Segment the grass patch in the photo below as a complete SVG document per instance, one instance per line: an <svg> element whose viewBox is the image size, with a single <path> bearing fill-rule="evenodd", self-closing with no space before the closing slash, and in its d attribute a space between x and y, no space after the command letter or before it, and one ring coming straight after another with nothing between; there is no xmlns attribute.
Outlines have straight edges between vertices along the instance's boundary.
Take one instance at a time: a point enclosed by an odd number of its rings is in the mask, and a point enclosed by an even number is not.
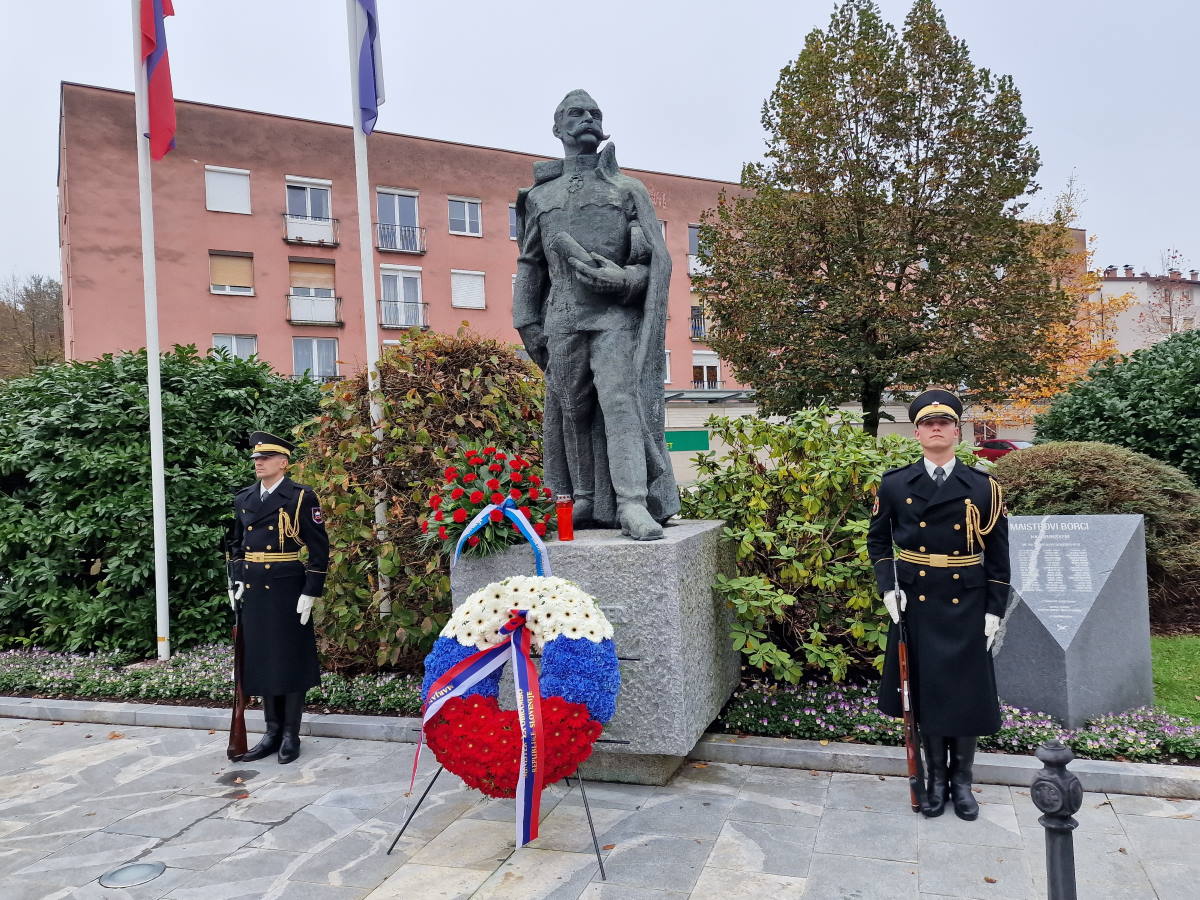
<svg viewBox="0 0 1200 900"><path fill-rule="evenodd" d="M1186 716L1200 723L1200 635L1151 637L1153 674L1156 704L1174 715Z"/></svg>

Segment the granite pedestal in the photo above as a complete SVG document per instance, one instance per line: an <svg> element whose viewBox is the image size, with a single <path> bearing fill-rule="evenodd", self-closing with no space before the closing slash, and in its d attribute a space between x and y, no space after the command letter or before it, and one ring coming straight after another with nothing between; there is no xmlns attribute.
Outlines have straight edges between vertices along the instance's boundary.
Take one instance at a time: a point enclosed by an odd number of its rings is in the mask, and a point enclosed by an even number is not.
<svg viewBox="0 0 1200 900"><path fill-rule="evenodd" d="M713 721L738 683L740 659L731 644L732 609L712 589L717 573L735 574L733 547L721 539L722 522L682 520L666 528L663 540L636 543L611 530L577 530L574 541L547 543L554 575L571 580L595 598L614 628L614 641L621 664L622 687L616 709L582 774L589 779L644 784L665 784ZM451 575L455 606L481 587L513 575L533 574L530 547L521 545L484 558L462 557Z"/></svg>
<svg viewBox="0 0 1200 900"><path fill-rule="evenodd" d="M1074 729L1097 715L1119 712L1154 702L1151 657L1144 533L1141 515L1009 517L1010 550L1014 601L1005 620L1005 631L995 659L998 695L1007 704L1047 712Z"/></svg>

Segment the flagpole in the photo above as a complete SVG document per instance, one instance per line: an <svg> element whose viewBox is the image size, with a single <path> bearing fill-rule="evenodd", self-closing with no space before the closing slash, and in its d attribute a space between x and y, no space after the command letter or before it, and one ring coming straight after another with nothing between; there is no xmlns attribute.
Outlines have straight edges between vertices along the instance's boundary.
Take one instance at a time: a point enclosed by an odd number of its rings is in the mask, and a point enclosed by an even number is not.
<svg viewBox="0 0 1200 900"><path fill-rule="evenodd" d="M366 136L364 131L360 96L358 15L362 15L357 0L346 0L349 65L351 76L351 106L353 114L352 128L355 165L359 248L360 252L365 352L371 422L377 444L382 441L382 408L378 398L380 383L378 368L380 353L374 260L373 222ZM387 539L387 502L382 487L375 491L375 511L376 538L381 543ZM390 578L377 570L379 591L387 591ZM390 603L385 596L380 605L381 613L390 613ZM376 452L373 456L374 468L381 463Z"/></svg>
<svg viewBox="0 0 1200 900"><path fill-rule="evenodd" d="M131 0L135 67L135 112L146 335L147 376L150 431L155 590L158 659L170 659L167 541L159 341L157 306L156 263L149 144L149 122L146 67L143 61L140 0Z"/></svg>

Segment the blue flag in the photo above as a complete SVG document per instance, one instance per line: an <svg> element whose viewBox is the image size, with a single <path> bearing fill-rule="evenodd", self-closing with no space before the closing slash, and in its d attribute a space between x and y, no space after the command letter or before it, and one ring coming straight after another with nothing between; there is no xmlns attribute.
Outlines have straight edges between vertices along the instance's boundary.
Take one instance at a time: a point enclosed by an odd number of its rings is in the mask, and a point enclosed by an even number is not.
<svg viewBox="0 0 1200 900"><path fill-rule="evenodd" d="M358 0L358 14L356 18L356 44L358 48L358 102L361 112L362 131L366 134L372 133L378 116L378 107L385 102L380 39L376 0Z"/></svg>

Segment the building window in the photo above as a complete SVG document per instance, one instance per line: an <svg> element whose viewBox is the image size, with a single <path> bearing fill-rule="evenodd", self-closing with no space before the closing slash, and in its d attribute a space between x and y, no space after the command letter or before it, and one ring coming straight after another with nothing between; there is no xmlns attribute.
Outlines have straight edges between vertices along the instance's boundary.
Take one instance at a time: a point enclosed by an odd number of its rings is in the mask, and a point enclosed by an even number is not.
<svg viewBox="0 0 1200 900"><path fill-rule="evenodd" d="M337 338L293 338L293 371L297 376L306 374L319 379L332 378L337 376Z"/></svg>
<svg viewBox="0 0 1200 900"><path fill-rule="evenodd" d="M515 204L509 204L508 209L509 233L509 237L512 241L517 239L517 210Z"/></svg>
<svg viewBox="0 0 1200 900"><path fill-rule="evenodd" d="M335 266L329 263L298 260L289 260L289 321L296 323L327 324L338 324L337 300L335 294Z"/></svg>
<svg viewBox="0 0 1200 900"><path fill-rule="evenodd" d="M229 251L209 251L210 269L210 292L217 294L254 295L253 258L251 254Z"/></svg>
<svg viewBox="0 0 1200 900"><path fill-rule="evenodd" d="M480 309L485 309L485 276L483 272L478 272L458 270L451 270L452 306L461 308Z"/></svg>
<svg viewBox="0 0 1200 900"><path fill-rule="evenodd" d="M689 224L688 229L688 252L689 256L697 256L699 253L699 234L700 226L696 224Z"/></svg>
<svg viewBox="0 0 1200 900"><path fill-rule="evenodd" d="M427 326L422 299L421 271L419 268L381 267L381 309L380 324L384 327L399 328Z"/></svg>
<svg viewBox="0 0 1200 900"><path fill-rule="evenodd" d="M331 182L320 179L305 179L294 176L287 176L286 192L287 206L287 213L290 217L307 219L328 220L331 216Z"/></svg>
<svg viewBox="0 0 1200 900"><path fill-rule="evenodd" d="M481 202L477 199L450 197L448 201L449 225L449 233L454 234L476 236L482 236L481 213Z"/></svg>
<svg viewBox="0 0 1200 900"><path fill-rule="evenodd" d="M423 253L425 249L422 232L419 226L418 203L418 192L381 188L377 190L378 237L378 247L382 250L389 250L414 253Z"/></svg>
<svg viewBox="0 0 1200 900"><path fill-rule="evenodd" d="M713 390L722 388L723 384L720 379L719 368L719 360L716 353L709 351L693 351L692 388L699 390Z"/></svg>
<svg viewBox="0 0 1200 900"><path fill-rule="evenodd" d="M250 181L250 172L247 170L213 166L205 166L206 209L210 211L244 214L251 214Z"/></svg>
<svg viewBox="0 0 1200 900"><path fill-rule="evenodd" d="M664 383L671 383L671 350L666 348L665 353L664 378Z"/></svg>
<svg viewBox="0 0 1200 900"><path fill-rule="evenodd" d="M664 219L659 221L660 227L660 232L663 239L666 240L666 235L667 223Z"/></svg>
<svg viewBox="0 0 1200 900"><path fill-rule="evenodd" d="M213 334L212 346L216 350L225 350L230 356L242 359L247 359L257 353L257 340L256 335L226 334Z"/></svg>

